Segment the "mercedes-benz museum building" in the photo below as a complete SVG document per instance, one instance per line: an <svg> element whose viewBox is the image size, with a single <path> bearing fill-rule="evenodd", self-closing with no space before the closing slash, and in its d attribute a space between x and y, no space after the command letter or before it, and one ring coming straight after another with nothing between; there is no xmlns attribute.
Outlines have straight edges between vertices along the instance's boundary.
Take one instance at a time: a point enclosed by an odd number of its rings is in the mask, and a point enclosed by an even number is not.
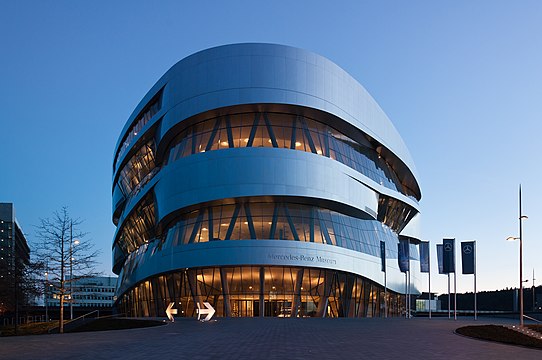
<svg viewBox="0 0 542 360"><path fill-rule="evenodd" d="M411 156L397 131L379 106L363 87L345 71L326 58L302 49L272 44L234 44L204 50L179 61L151 88L130 116L118 140L113 160L113 221L117 228L113 242L113 271L118 275L116 310L129 316L164 316L165 310L172 301L180 316L195 316L198 303L209 302L216 310L216 316L233 317L275 316L280 317L354 317L397 316L404 312L405 276L398 268L398 241L403 236L411 241L410 249L412 293L419 292L419 262L417 250L420 190ZM381 267L381 242L385 243L385 273Z"/></svg>

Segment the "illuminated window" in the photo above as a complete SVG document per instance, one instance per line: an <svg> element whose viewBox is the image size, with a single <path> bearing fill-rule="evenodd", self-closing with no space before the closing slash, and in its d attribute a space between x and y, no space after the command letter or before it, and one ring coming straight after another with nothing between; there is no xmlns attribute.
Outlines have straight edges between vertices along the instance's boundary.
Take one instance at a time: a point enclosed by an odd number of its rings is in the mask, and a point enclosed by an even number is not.
<svg viewBox="0 0 542 360"><path fill-rule="evenodd" d="M282 113L245 113L230 115L214 118L197 123L182 131L175 139L170 149L166 163L171 163L181 158L209 151L241 147L268 147L281 148L309 152L338 161L356 170L381 185L416 199L420 196L407 187L390 164L380 155L368 139L363 138L363 143L357 142L329 126L309 118L297 115Z"/></svg>
<svg viewBox="0 0 542 360"><path fill-rule="evenodd" d="M156 174L157 170L155 166L155 143L151 140L142 146L130 159L120 172L118 182L125 197L130 197L135 193Z"/></svg>
<svg viewBox="0 0 542 360"><path fill-rule="evenodd" d="M397 258L397 233L387 226L375 220L356 218L327 209L313 206L290 203L260 203L253 202L230 205L208 206L182 215L166 232L163 241L159 245L160 249L187 244L213 241L273 239L307 242L312 242L342 247L380 257L380 239L387 242L387 253L389 258Z"/></svg>
<svg viewBox="0 0 542 360"><path fill-rule="evenodd" d="M157 112L161 109L162 103L162 91L160 91L150 102L136 119L126 135L115 159L115 168L119 158L124 154L133 142L134 140L140 133L143 128Z"/></svg>

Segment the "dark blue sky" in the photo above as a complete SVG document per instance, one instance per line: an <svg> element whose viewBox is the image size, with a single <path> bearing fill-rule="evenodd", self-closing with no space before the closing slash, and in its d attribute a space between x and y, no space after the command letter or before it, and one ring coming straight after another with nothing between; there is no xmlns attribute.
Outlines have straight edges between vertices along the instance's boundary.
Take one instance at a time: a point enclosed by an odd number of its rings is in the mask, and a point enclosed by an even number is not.
<svg viewBox="0 0 542 360"><path fill-rule="evenodd" d="M111 272L110 247L115 227L111 222L111 172L113 152L119 133L133 109L158 78L180 59L196 51L221 44L241 42L275 42L304 48L328 57L354 76L376 99L401 133L416 162L422 185L423 237L435 243L446 237L478 240L479 289L491 289L517 285L517 245L503 241L508 236L517 234L517 186L521 182L524 188L524 211L530 218L525 224L525 271L530 274L533 267L542 276L540 261L542 221L539 156L541 152L542 114L542 1L347 1L343 2L313 1L200 1L196 6L177 1L71 1L4 1L0 8L0 151L2 162L0 173L0 201L14 202L23 228L34 242L34 225L65 204L74 216L86 219L85 228L102 251L102 270ZM459 290L471 290L471 277L458 276ZM445 277L434 275L437 290L445 292Z"/></svg>

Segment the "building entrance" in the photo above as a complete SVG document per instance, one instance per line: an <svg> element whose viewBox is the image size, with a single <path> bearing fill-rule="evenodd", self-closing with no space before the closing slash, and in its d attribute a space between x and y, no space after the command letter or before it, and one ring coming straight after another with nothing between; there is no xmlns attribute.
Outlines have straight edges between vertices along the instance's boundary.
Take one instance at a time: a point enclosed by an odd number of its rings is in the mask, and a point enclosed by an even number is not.
<svg viewBox="0 0 542 360"><path fill-rule="evenodd" d="M255 308L257 313L258 306L258 302L251 300L231 300L231 317L248 317L259 316L255 314Z"/></svg>

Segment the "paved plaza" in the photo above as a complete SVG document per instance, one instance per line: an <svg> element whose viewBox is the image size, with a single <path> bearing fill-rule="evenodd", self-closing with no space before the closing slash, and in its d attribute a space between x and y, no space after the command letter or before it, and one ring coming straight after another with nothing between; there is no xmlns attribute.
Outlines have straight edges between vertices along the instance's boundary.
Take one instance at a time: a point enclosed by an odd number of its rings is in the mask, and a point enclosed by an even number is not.
<svg viewBox="0 0 542 360"><path fill-rule="evenodd" d="M381 359L542 359L542 351L484 341L475 340L454 334L456 328L464 325L506 322L506 320L459 320L415 318L409 320L397 318L333 319L247 318L219 319L213 322L201 323L194 319L180 319L165 326L126 330L0 338L0 359L159 359L358 359L362 358Z"/></svg>

